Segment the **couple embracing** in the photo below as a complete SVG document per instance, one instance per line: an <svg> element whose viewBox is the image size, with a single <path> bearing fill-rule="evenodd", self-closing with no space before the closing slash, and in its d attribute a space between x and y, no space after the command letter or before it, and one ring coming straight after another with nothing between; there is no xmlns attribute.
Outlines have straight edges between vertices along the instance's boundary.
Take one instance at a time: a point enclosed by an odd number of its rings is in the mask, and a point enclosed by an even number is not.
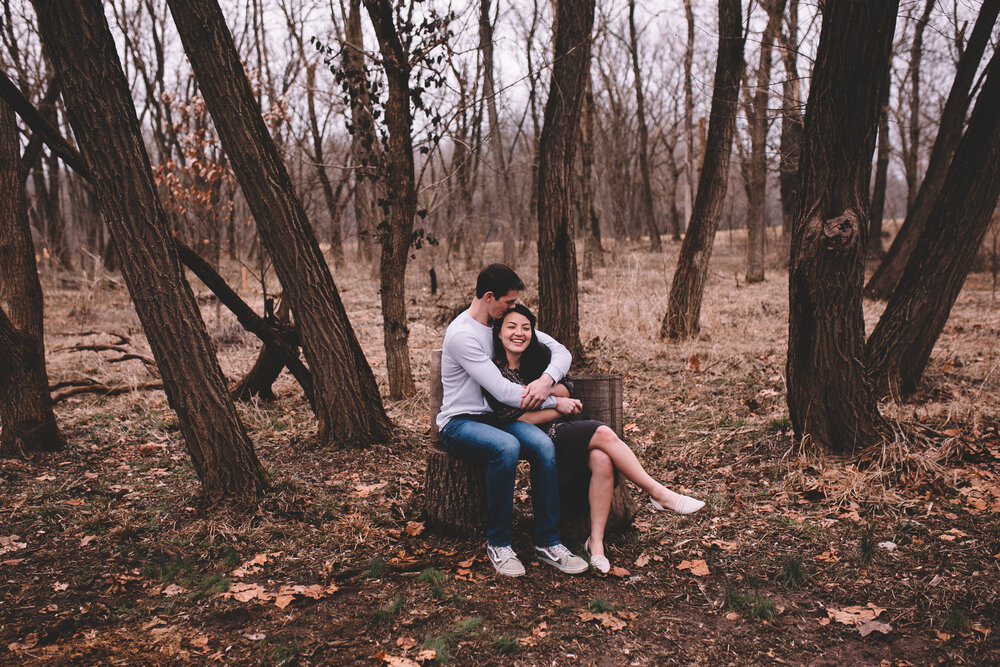
<svg viewBox="0 0 1000 667"><path fill-rule="evenodd" d="M492 264L479 273L474 301L447 327L442 352L443 401L437 420L442 447L453 456L486 465L487 521L487 555L498 573L516 578L526 572L512 547L511 523L516 469L520 458L529 461L534 522L534 544L537 558L568 574L587 572L588 563L562 545L559 529L559 474L577 469L589 472L590 533L584 548L595 571L603 575L611 571L604 547L604 531L610 510L616 469L649 495L652 510L691 514L705 506L702 501L675 493L650 477L629 447L608 426L583 416L581 402L570 395L571 384L566 378L572 359L568 350L556 340L535 329L535 316L516 301L524 284L513 270L502 264Z"/></svg>

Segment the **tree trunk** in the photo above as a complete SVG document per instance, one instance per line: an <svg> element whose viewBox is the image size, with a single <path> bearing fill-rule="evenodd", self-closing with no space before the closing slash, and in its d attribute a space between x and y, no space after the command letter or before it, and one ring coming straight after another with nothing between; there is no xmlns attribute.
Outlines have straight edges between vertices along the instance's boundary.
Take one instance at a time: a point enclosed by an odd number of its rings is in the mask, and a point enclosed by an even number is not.
<svg viewBox="0 0 1000 667"><path fill-rule="evenodd" d="M383 319L383 328L390 397L396 399L408 397L416 393L411 369L408 346L409 329L406 315L405 274L413 232L413 222L417 205L412 137L412 113L410 105L409 82L410 77L409 54L402 45L393 17L392 3L388 0L365 0L365 5L374 27L388 84L388 97L385 107L385 120L389 134L386 155L386 167L388 211L386 229L381 233L380 290Z"/></svg>
<svg viewBox="0 0 1000 667"><path fill-rule="evenodd" d="M364 63L365 57L361 13L361 0L349 0L349 10L346 25L342 64L351 104L351 151L355 181L354 204L358 242L357 252L359 258L366 263L372 262L375 230L381 215L377 203L380 196L378 189L378 165L381 158L378 139L374 130L373 107Z"/></svg>
<svg viewBox="0 0 1000 667"><path fill-rule="evenodd" d="M539 165L538 229L539 313L540 324L547 332L565 345L575 357L582 353L579 332L578 277L577 273L574 226L570 213L569 189L575 157L577 132L590 69L591 33L594 22L595 0L557 0L556 7L554 63L540 140Z"/></svg>
<svg viewBox="0 0 1000 667"><path fill-rule="evenodd" d="M69 119L90 168L101 207L121 260L122 272L161 374L168 401L175 413L197 473L209 495L255 496L268 486L267 476L236 413L194 297L184 277L156 191L129 90L101 4L96 0L34 0L41 38L61 80Z"/></svg>
<svg viewBox="0 0 1000 667"><path fill-rule="evenodd" d="M788 0L788 35L782 37L782 59L785 71L782 86L784 100L780 139L779 185L782 210L782 239L783 251L788 249L797 204L798 172L801 149L803 124L801 96L797 66L798 41L797 32L798 0Z"/></svg>
<svg viewBox="0 0 1000 667"><path fill-rule="evenodd" d="M322 135L319 126L315 105L315 63L310 63L306 68L306 89L309 123L313 146L313 158L329 216L329 234L330 250L336 264L339 265L343 262L344 256L340 215L340 207L326 168Z"/></svg>
<svg viewBox="0 0 1000 667"><path fill-rule="evenodd" d="M907 214L912 210L917 195L919 160L921 149L921 69L923 53L923 36L936 0L926 0L922 14L915 24L913 41L911 41L909 73L911 81L909 101L909 142L900 142L904 169L904 175L907 186Z"/></svg>
<svg viewBox="0 0 1000 667"><path fill-rule="evenodd" d="M769 92L772 61L772 49L784 15L785 0L759 0L769 16L762 37L756 79L756 85L751 104L748 108L748 131L750 138L749 174L748 183L748 238L746 283L755 283L765 281L764 263L766 231L767 169L767 148Z"/></svg>
<svg viewBox="0 0 1000 667"><path fill-rule="evenodd" d="M276 346L265 343L251 369L236 385L231 392L235 401L248 401L258 395L262 401L272 401L276 399L272 386L286 365L288 357ZM279 297L279 304L273 315L265 320L272 328L280 332L279 335L287 349L297 350L300 343L297 328L290 323L288 301ZM311 392L311 381L307 392L308 397Z"/></svg>
<svg viewBox="0 0 1000 667"><path fill-rule="evenodd" d="M697 167L694 120L693 81L693 63L695 43L695 22L692 4L692 0L683 0L686 20L686 46L683 60L684 80L684 130L686 153L685 157L686 197L685 214L689 204L692 208L692 216L688 216L688 228L693 215L693 208L696 197L696 185L698 181L696 177Z"/></svg>
<svg viewBox="0 0 1000 667"><path fill-rule="evenodd" d="M985 236L1000 195L1000 118L996 111L1000 106L1000 50L993 55L966 132L956 151L938 199L900 280L866 346L870 376L880 389L903 395L914 392Z"/></svg>
<svg viewBox="0 0 1000 667"><path fill-rule="evenodd" d="M744 38L741 20L740 0L719 0L719 38L718 55L705 156L691 218L681 247L677 268L672 281L667 310L661 326L660 338L681 339L696 335L700 329L700 310L712 247L725 201L743 61Z"/></svg>
<svg viewBox="0 0 1000 667"><path fill-rule="evenodd" d="M305 353L312 374L320 440L362 446L385 440L392 430L373 374L358 342L304 210L254 100L252 90L217 2L200 0L168 0L171 12L224 148L230 160L299 327Z"/></svg>
<svg viewBox="0 0 1000 667"><path fill-rule="evenodd" d="M928 217L941 193L951 160L961 138L976 73L1000 11L1000 0L985 0L966 47L959 60L955 77L943 110L938 131L925 174L913 205L908 211L906 217L885 258L867 284L864 295L873 299L887 299L898 282L924 228Z"/></svg>
<svg viewBox="0 0 1000 667"><path fill-rule="evenodd" d="M635 0L629 0L629 44L635 89L639 144L638 148L640 169L640 214L644 219L650 235L650 250L656 252L663 248L654 212L654 208L649 160L649 141L645 110L645 103L642 84L642 72L639 65L638 46L638 39L635 22Z"/></svg>
<svg viewBox="0 0 1000 667"><path fill-rule="evenodd" d="M883 89L890 60L898 1L887 0L879 2L830 2L825 8L805 121L798 208L792 233L789 284L789 337L787 361L788 404L795 437L841 452L852 452L881 438L886 430L864 368L864 327L861 298L868 224L869 181Z"/></svg>
<svg viewBox="0 0 1000 667"><path fill-rule="evenodd" d="M582 180L581 184L584 214L583 220L584 228L584 248L583 277L588 280L593 277L594 268L604 264L599 213L595 203L593 170L594 156L594 137L596 118L592 79L588 77L584 101L584 108L581 122L580 143L582 170Z"/></svg>
<svg viewBox="0 0 1000 667"><path fill-rule="evenodd" d="M28 219L28 203L23 176L17 131L13 110L6 102L0 102L0 351L0 390L0 456L26 456L35 452L59 450L65 444L52 411L46 367L43 331L43 296L38 276Z"/></svg>
<svg viewBox="0 0 1000 667"><path fill-rule="evenodd" d="M879 119L878 142L874 183L871 200L871 219L867 255L868 259L881 259L886 255L882 242L882 234L887 184L887 176L890 153L889 134L889 94L891 82L887 81L884 86Z"/></svg>

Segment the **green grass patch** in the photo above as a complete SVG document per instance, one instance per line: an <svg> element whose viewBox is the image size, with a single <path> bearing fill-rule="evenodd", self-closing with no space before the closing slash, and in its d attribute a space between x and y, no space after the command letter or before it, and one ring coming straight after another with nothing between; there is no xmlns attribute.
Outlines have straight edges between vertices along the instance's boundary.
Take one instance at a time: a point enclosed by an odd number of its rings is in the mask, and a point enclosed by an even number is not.
<svg viewBox="0 0 1000 667"><path fill-rule="evenodd" d="M601 599L594 599L589 602L588 609L591 613L601 613L614 611L617 608L613 604Z"/></svg>
<svg viewBox="0 0 1000 667"><path fill-rule="evenodd" d="M421 649L435 651L435 661L442 664L446 664L451 660L450 652L450 648L457 636L450 633L446 633L435 636L427 635Z"/></svg>
<svg viewBox="0 0 1000 667"><path fill-rule="evenodd" d="M745 419L726 416L719 421L719 428L727 428L731 429L740 428L746 425Z"/></svg>
<svg viewBox="0 0 1000 667"><path fill-rule="evenodd" d="M384 559L376 558L371 561L366 569L363 573L363 577L376 579L382 577L388 569L388 564Z"/></svg>
<svg viewBox="0 0 1000 667"><path fill-rule="evenodd" d="M472 634L476 632L483 622L483 617L469 617L469 618L457 620L455 625L458 631L464 634Z"/></svg>
<svg viewBox="0 0 1000 667"><path fill-rule="evenodd" d="M425 568L418 576L417 579L418 582L430 584L435 587L440 587L445 582L447 577L446 574L433 567Z"/></svg>
<svg viewBox="0 0 1000 667"><path fill-rule="evenodd" d="M965 633L969 632L971 628L971 624L967 616L961 611L957 609L953 609L939 619L938 625L944 630L956 633Z"/></svg>
<svg viewBox="0 0 1000 667"><path fill-rule="evenodd" d="M398 597L389 604L375 611L372 615L372 621L379 623L386 623L390 622L397 617L403 608L404 602L403 597Z"/></svg>
<svg viewBox="0 0 1000 667"><path fill-rule="evenodd" d="M748 594L727 588L723 597L723 608L729 611L733 611L742 614L747 617L765 620L773 617L776 613L776 605L772 600L762 595L756 590Z"/></svg>
<svg viewBox="0 0 1000 667"><path fill-rule="evenodd" d="M191 596L191 600L198 600L206 598L216 594L222 593L228 590L230 583L228 579L219 574L213 574L199 580L195 579L189 582L198 588Z"/></svg>
<svg viewBox="0 0 1000 667"><path fill-rule="evenodd" d="M295 642L284 644L278 644L272 647L269 652L269 656L276 667L286 667L296 664L298 659L299 645Z"/></svg>
<svg viewBox="0 0 1000 667"><path fill-rule="evenodd" d="M493 646L497 653L504 656L508 656L516 654L520 649L520 645L517 640L505 634L493 640Z"/></svg>
<svg viewBox="0 0 1000 667"><path fill-rule="evenodd" d="M770 432L777 433L787 431L792 429L792 424L789 418L776 418L768 421L765 426L766 430Z"/></svg>
<svg viewBox="0 0 1000 667"><path fill-rule="evenodd" d="M806 575L803 563L801 559L795 556L790 556L785 559L781 570L775 577L775 582L779 585L787 589L796 587L802 584L806 579Z"/></svg>

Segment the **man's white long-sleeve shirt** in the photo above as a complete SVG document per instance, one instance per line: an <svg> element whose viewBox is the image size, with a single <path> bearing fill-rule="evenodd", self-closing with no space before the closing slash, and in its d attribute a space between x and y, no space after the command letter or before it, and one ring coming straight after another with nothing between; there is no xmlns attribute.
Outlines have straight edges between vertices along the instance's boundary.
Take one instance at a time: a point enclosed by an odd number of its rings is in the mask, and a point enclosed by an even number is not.
<svg viewBox="0 0 1000 667"><path fill-rule="evenodd" d="M516 407L520 406L524 388L504 378L492 359L492 327L481 324L466 311L457 317L447 328L443 342L441 370L443 390L443 399L441 409L436 418L438 429L443 428L453 416L464 414L485 414L492 412L483 394L484 389L501 402ZM559 382L568 372L572 359L571 353L555 339L536 330L537 340L551 350L551 360L545 371L555 382ZM555 399L549 395L540 408L555 408Z"/></svg>

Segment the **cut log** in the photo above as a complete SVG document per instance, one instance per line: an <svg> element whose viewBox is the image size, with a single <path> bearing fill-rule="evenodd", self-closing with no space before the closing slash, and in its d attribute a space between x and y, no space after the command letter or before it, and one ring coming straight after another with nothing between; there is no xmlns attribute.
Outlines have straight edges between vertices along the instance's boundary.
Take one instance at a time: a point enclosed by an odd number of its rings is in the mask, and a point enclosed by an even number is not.
<svg viewBox="0 0 1000 667"><path fill-rule="evenodd" d="M482 534L485 528L486 502L485 466L455 458L440 448L436 418L442 404L443 390L441 379L441 350L433 350L430 371L430 434L425 481L425 511L428 522L441 532L468 536ZM574 376L574 395L581 400L588 415L605 423L620 434L622 425L622 383L620 375L602 375ZM630 526L639 508L628 493L624 483L618 483L615 488L606 534L622 533ZM561 518L560 526L564 539L582 539L589 534L589 506L585 503Z"/></svg>

